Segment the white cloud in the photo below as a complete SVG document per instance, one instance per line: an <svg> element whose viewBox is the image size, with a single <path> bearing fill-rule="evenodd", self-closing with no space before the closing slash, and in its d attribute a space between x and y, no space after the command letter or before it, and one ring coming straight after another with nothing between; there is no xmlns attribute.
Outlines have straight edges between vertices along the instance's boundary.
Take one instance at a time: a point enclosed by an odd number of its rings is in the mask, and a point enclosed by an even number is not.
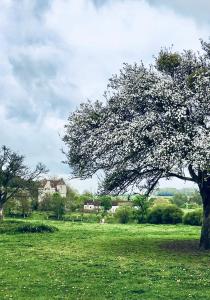
<svg viewBox="0 0 210 300"><path fill-rule="evenodd" d="M53 175L68 173L68 168L60 163L64 158L60 150L62 143L58 134L63 132L62 128L67 119L68 113L88 98L93 99L100 98L112 73L118 72L123 62L143 61L149 63L153 60L153 56L161 47L174 45L174 49L181 50L185 48L200 49L199 38L207 39L209 34L209 23L195 21L191 16L181 15L167 6L152 6L145 0L103 1L103 6L95 6L91 0L50 0L46 1L36 0L22 0L18 1L2 0L0 4L0 90L0 126L1 144L5 144L25 154L31 164L41 160L50 168ZM86 182L73 181L76 186L95 189L95 180ZM194 10L194 5L189 8Z"/></svg>

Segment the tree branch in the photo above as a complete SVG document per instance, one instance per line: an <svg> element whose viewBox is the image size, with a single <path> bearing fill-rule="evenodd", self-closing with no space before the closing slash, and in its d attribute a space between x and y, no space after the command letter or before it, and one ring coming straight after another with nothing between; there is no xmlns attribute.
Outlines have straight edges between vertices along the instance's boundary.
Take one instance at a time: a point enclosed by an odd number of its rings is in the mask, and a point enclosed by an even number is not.
<svg viewBox="0 0 210 300"><path fill-rule="evenodd" d="M189 164L188 169L191 176L196 183L198 179L198 177L195 172L191 164Z"/></svg>
<svg viewBox="0 0 210 300"><path fill-rule="evenodd" d="M190 177L188 177L174 173L170 172L171 173L167 173L167 176L172 177L176 177L182 180L194 182L196 181L192 178Z"/></svg>

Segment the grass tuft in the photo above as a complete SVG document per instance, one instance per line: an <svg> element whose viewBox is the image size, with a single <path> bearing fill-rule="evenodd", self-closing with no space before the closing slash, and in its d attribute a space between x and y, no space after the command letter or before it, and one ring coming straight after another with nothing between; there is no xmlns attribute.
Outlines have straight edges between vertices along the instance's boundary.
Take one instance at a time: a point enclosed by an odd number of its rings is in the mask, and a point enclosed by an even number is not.
<svg viewBox="0 0 210 300"><path fill-rule="evenodd" d="M50 225L42 224L36 224L28 223L17 227L16 230L16 232L23 233L43 233L47 232L48 233L52 233L57 231L59 230L55 227Z"/></svg>

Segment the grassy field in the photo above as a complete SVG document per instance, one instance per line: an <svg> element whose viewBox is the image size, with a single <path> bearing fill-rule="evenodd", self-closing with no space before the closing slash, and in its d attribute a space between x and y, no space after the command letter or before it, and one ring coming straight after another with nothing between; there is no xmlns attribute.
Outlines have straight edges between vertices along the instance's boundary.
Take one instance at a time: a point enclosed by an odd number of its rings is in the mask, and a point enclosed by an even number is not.
<svg viewBox="0 0 210 300"><path fill-rule="evenodd" d="M17 224L11 224L6 220L0 227L0 251L1 255L0 282L0 299L112 299L139 299L148 300L157 299L210 299L210 252L202 252L197 249L200 228L181 225L129 225L87 224L64 222L48 221L44 222L58 227L60 231L53 233L37 233L25 234L5 232L5 228L13 227Z"/></svg>

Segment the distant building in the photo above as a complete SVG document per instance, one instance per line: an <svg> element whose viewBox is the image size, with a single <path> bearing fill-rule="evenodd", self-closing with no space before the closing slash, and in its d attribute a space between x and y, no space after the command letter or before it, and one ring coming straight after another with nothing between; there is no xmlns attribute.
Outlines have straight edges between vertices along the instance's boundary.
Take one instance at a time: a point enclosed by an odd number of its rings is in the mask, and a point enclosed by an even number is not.
<svg viewBox="0 0 210 300"><path fill-rule="evenodd" d="M99 201L89 200L84 202L84 211L91 212L95 211L99 211L101 208L102 210L102 206L100 206L100 202ZM113 201L112 203L112 207L110 208L108 212L113 213L115 213L118 208L122 206L132 206L132 202L126 201Z"/></svg>
<svg viewBox="0 0 210 300"><path fill-rule="evenodd" d="M85 200L84 207L84 211L90 212L93 211L97 211L102 208L100 205L101 204L97 201L91 200L87 200L86 202Z"/></svg>
<svg viewBox="0 0 210 300"><path fill-rule="evenodd" d="M58 193L63 197L66 197L67 191L67 187L63 179L63 178L59 179L45 179L41 181L41 186L38 190L38 200L39 202L42 201L43 197L47 194L53 194L57 192Z"/></svg>

